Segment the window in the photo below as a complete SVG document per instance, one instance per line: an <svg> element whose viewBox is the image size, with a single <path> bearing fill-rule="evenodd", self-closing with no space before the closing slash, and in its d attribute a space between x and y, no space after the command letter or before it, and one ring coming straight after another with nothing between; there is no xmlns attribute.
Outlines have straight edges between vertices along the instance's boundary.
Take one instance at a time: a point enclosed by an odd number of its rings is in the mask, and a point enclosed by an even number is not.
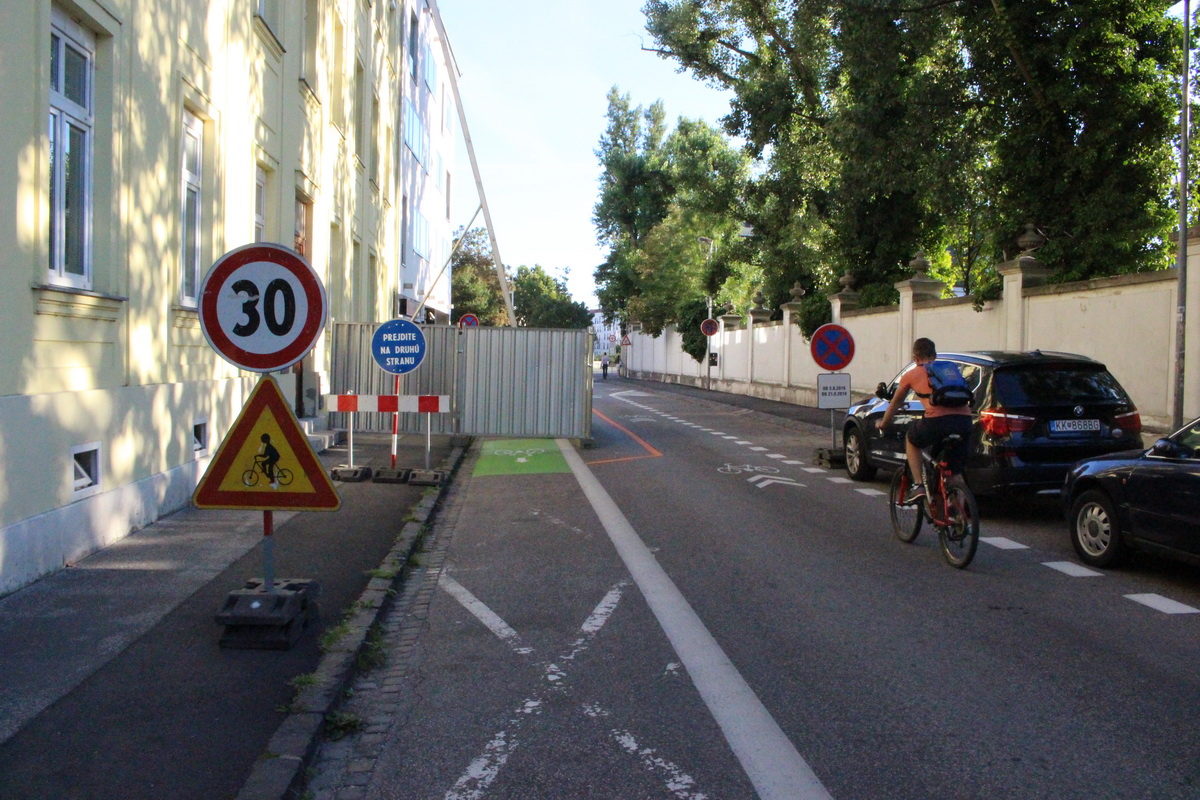
<svg viewBox="0 0 1200 800"><path fill-rule="evenodd" d="M257 0L256 14L275 35L280 31L278 12L279 14L279 0Z"/></svg>
<svg viewBox="0 0 1200 800"><path fill-rule="evenodd" d="M369 157L368 161L369 179L377 185L379 181L380 155L379 142L380 104L378 96L374 96L372 101L370 131Z"/></svg>
<svg viewBox="0 0 1200 800"><path fill-rule="evenodd" d="M418 54L420 45L419 24L419 18L415 10L411 15L409 25L408 50L407 54L410 73L414 82L418 80Z"/></svg>
<svg viewBox="0 0 1200 800"><path fill-rule="evenodd" d="M202 210L203 121L189 110L184 110L182 138L182 167L181 282L180 299L182 304L194 306L197 302L202 258L201 248Z"/></svg>
<svg viewBox="0 0 1200 800"><path fill-rule="evenodd" d="M412 244L414 252L417 256L428 259L430 254L429 247L429 239L428 224L426 218L420 211L416 211L413 215L413 227Z"/></svg>
<svg viewBox="0 0 1200 800"><path fill-rule="evenodd" d="M345 127L344 78L344 27L339 17L335 14L333 19L332 32L332 38L334 46L333 61L330 67L332 82L331 92L332 96L332 116L334 124L344 131Z"/></svg>
<svg viewBox="0 0 1200 800"><path fill-rule="evenodd" d="M198 420L192 424L192 449L194 453L201 454L208 450L208 426L206 420Z"/></svg>
<svg viewBox="0 0 1200 800"><path fill-rule="evenodd" d="M416 106L407 97L404 102L404 140L414 158L420 165L425 166L428 160L428 135L423 121L417 111Z"/></svg>
<svg viewBox="0 0 1200 800"><path fill-rule="evenodd" d="M261 166L256 166L254 205L254 242L260 242L264 241L266 218L267 171Z"/></svg>
<svg viewBox="0 0 1200 800"><path fill-rule="evenodd" d="M365 117L365 94L366 90L365 71L362 61L356 59L354 77L353 115L355 152L361 162L366 160L366 134L368 122Z"/></svg>
<svg viewBox="0 0 1200 800"><path fill-rule="evenodd" d="M51 281L90 289L92 275L90 259L92 202L91 191L91 165L93 146L93 89L95 37L55 8L51 31L49 119L49 272Z"/></svg>
<svg viewBox="0 0 1200 800"><path fill-rule="evenodd" d="M316 91L320 26L320 0L305 0L304 21L304 46L302 57L301 77L312 91Z"/></svg>
<svg viewBox="0 0 1200 800"><path fill-rule="evenodd" d="M100 483L99 449L100 445L96 442L72 448L72 471L71 476L73 491L77 494L88 494L93 493L99 489Z"/></svg>
<svg viewBox="0 0 1200 800"><path fill-rule="evenodd" d="M293 249L306 258L311 257L312 213L312 203L304 196L297 194L295 208Z"/></svg>
<svg viewBox="0 0 1200 800"><path fill-rule="evenodd" d="M438 73L436 60L432 56L432 49L429 43L427 42L423 45L421 57L423 62L424 80L429 90L432 94L436 94L437 88Z"/></svg>

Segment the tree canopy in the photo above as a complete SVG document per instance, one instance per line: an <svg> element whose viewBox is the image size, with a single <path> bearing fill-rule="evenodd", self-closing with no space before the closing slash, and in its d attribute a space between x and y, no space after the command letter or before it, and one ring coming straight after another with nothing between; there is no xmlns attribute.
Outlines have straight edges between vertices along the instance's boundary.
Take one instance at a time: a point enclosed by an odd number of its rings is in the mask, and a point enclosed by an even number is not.
<svg viewBox="0 0 1200 800"><path fill-rule="evenodd" d="M486 229L476 228L459 235L463 238L451 260L451 286L453 309L451 321L455 324L464 314L471 313L478 317L483 326L499 326L507 324L507 316L503 297L495 269Z"/></svg>
<svg viewBox="0 0 1200 800"><path fill-rule="evenodd" d="M586 328L592 324L591 314L585 304L573 300L564 280L551 276L540 266L519 266L513 281L513 294L514 312L521 326L539 328Z"/></svg>

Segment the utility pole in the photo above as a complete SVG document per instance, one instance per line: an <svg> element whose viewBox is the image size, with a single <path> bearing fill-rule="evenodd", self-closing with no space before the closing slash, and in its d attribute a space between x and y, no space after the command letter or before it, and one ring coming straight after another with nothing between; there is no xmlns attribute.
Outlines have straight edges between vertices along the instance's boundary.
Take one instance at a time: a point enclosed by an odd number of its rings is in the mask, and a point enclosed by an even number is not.
<svg viewBox="0 0 1200 800"><path fill-rule="evenodd" d="M1190 31L1191 25L1190 0L1183 0L1183 53L1181 127L1179 203L1178 275L1174 402L1173 407L1173 429L1177 430L1183 426L1185 392L1187 272L1188 260L1188 214L1190 99Z"/></svg>

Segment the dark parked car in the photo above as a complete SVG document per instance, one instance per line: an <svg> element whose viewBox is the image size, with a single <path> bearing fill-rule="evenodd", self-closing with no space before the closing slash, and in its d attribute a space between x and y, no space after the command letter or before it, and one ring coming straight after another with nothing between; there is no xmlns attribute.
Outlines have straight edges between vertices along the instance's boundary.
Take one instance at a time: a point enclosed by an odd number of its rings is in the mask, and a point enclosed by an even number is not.
<svg viewBox="0 0 1200 800"><path fill-rule="evenodd" d="M984 352L940 353L939 358L956 362L973 391L975 419L965 479L977 494L993 494L1011 491L1058 491L1069 468L1081 459L1141 446L1141 416L1123 388L1102 363L1083 356L1053 352ZM925 413L915 394L906 399L883 434L875 430L903 374L915 366L911 362L888 384L880 384L873 399L850 408L843 424L843 438L847 472L858 481L872 478L877 467L896 468L904 462L904 438L907 427Z"/></svg>
<svg viewBox="0 0 1200 800"><path fill-rule="evenodd" d="M1068 473L1063 487L1063 500L1074 548L1085 563L1102 567L1115 565L1126 548L1150 550L1200 563L1200 418L1170 436L1159 440L1151 448L1083 460Z"/></svg>

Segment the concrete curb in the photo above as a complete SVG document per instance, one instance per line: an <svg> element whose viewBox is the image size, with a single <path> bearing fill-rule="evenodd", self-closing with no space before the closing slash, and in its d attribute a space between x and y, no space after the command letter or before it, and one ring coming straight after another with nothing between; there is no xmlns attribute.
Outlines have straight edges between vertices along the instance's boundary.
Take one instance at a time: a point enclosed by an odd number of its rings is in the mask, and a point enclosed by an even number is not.
<svg viewBox="0 0 1200 800"><path fill-rule="evenodd" d="M324 654L313 676L315 681L297 692L291 711L277 729L237 795L237 800L282 800L296 796L305 784L305 772L312 760L327 716L338 709L345 690L354 679L356 662L366 643L370 630L389 607L408 575L407 562L420 544L423 533L470 446L469 442L455 446L440 468L449 476L436 490L428 491L410 511L412 519L404 525L394 545L342 623L346 630Z"/></svg>

